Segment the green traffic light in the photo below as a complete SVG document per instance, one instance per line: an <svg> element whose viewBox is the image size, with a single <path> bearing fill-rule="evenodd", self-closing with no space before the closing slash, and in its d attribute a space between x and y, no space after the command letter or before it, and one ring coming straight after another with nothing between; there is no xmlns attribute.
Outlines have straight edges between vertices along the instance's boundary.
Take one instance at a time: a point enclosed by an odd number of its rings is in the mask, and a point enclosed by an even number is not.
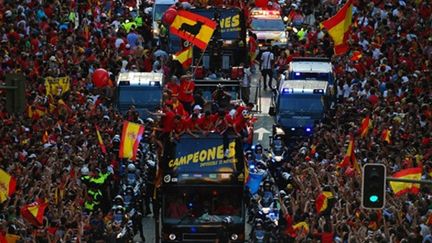
<svg viewBox="0 0 432 243"><path fill-rule="evenodd" d="M374 195L373 195L369 197L369 200L372 202L377 202L378 200L378 196Z"/></svg>

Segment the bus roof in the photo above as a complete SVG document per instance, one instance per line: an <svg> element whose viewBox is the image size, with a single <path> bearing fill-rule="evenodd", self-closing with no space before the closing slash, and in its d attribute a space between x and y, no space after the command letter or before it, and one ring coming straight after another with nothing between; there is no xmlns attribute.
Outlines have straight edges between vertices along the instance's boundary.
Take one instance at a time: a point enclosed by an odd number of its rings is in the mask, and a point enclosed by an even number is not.
<svg viewBox="0 0 432 243"><path fill-rule="evenodd" d="M124 73L120 73L117 80L117 84L120 86L141 86L139 85L146 86L161 86L163 78L163 74L161 73L145 72L126 72Z"/></svg>
<svg viewBox="0 0 432 243"><path fill-rule="evenodd" d="M295 94L295 93L316 94L322 94L326 93L328 85L328 83L327 82L311 80L286 80L281 83L280 90L281 93L291 93Z"/></svg>
<svg viewBox="0 0 432 243"><path fill-rule="evenodd" d="M325 73L332 72L333 69L332 64L329 59L323 58L297 58L299 59L294 59L290 64L289 71L292 72L314 72Z"/></svg>

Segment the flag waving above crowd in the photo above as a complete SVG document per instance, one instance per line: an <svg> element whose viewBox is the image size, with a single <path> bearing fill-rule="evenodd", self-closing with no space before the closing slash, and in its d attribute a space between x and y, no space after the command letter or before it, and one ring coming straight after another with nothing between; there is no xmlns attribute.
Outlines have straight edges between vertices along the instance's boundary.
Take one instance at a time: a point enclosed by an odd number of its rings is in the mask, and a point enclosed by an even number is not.
<svg viewBox="0 0 432 243"><path fill-rule="evenodd" d="M348 51L349 47L347 43L350 29L352 24L352 12L353 2L352 0L348 0L342 8L332 17L328 19L321 23L321 27L327 29L329 34L332 38L334 42L334 51L335 55L343 55Z"/></svg>
<svg viewBox="0 0 432 243"><path fill-rule="evenodd" d="M207 45L210 40L217 25L216 22L203 16L187 11L183 10L179 10L176 16L169 29L171 33L176 35L183 39L188 41L202 50L206 49Z"/></svg>

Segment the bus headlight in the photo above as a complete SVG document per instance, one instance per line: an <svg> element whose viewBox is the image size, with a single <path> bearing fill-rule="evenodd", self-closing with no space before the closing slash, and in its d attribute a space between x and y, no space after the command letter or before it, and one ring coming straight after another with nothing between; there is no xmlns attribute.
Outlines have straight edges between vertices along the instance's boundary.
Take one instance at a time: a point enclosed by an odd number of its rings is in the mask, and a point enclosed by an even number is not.
<svg viewBox="0 0 432 243"><path fill-rule="evenodd" d="M168 238L173 241L176 239L176 235L172 233L170 234L169 234Z"/></svg>
<svg viewBox="0 0 432 243"><path fill-rule="evenodd" d="M234 235L233 233L230 237L230 239L234 241L238 239L238 235L234 233Z"/></svg>

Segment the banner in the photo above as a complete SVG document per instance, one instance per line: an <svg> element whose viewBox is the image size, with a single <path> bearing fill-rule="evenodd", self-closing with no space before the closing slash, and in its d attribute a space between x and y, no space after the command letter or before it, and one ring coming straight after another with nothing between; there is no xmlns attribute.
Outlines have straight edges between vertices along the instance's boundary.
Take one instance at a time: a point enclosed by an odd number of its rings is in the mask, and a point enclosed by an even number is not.
<svg viewBox="0 0 432 243"><path fill-rule="evenodd" d="M206 137L195 138L185 135L183 135L180 139L171 149L174 149L175 158L168 161L168 168L172 171L179 173L201 172L205 173L212 172L232 172L236 170L235 166L238 161L236 151L236 143L234 138L230 138L228 144L228 152L225 154L222 135L210 134Z"/></svg>
<svg viewBox="0 0 432 243"><path fill-rule="evenodd" d="M45 83L46 95L49 96L60 96L70 90L70 78L68 77L56 77L58 78L50 77L46 77L45 79Z"/></svg>
<svg viewBox="0 0 432 243"><path fill-rule="evenodd" d="M202 50L206 49L207 45L210 40L217 25L214 21L203 16L187 11L183 10L179 10L174 20L169 29L171 33L176 35L183 39L188 41Z"/></svg>
<svg viewBox="0 0 432 243"><path fill-rule="evenodd" d="M238 40L241 36L241 26L243 25L242 20L240 9L237 8L223 9L212 8L208 9L195 9L190 10L195 13L206 17L210 19L213 19L215 15L219 15L219 25L220 29L221 39L226 40Z"/></svg>

